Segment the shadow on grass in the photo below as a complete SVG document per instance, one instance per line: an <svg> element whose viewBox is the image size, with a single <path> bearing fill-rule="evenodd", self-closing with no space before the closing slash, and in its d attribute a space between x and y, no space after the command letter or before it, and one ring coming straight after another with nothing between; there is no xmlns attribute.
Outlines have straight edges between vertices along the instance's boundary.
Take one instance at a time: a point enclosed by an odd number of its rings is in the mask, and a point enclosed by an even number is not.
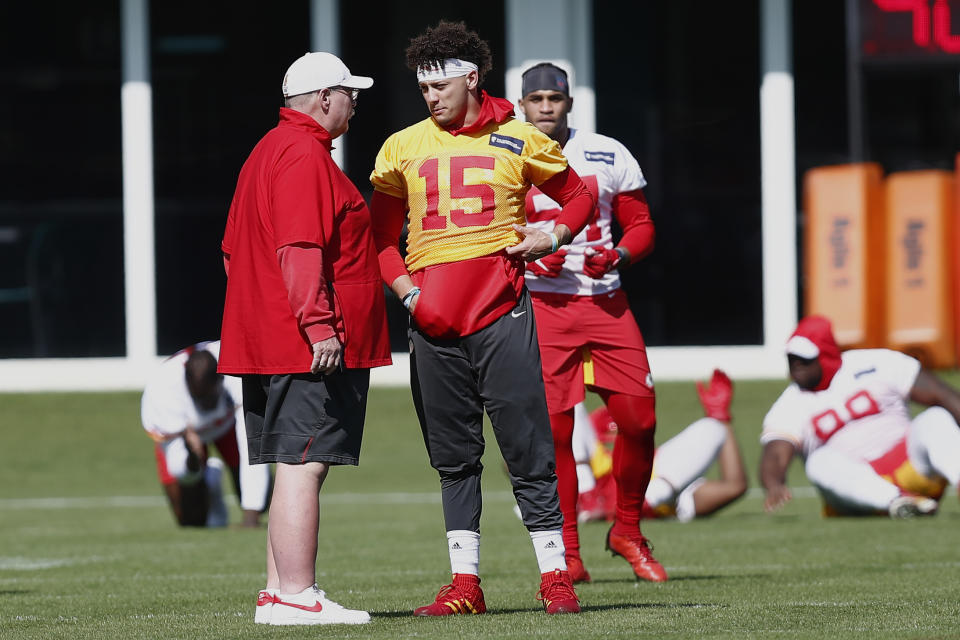
<svg viewBox="0 0 960 640"><path fill-rule="evenodd" d="M27 590L0 590L0 596L17 595L21 595L31 593L31 591Z"/></svg>
<svg viewBox="0 0 960 640"><path fill-rule="evenodd" d="M646 603L625 602L593 606L583 606L581 610L583 613L592 612L599 612L612 610L635 609L663 609L686 608L728 608L728 605L697 603ZM510 615L522 613L543 613L542 607L533 606L522 608L499 608L495 610L488 610L483 616L495 616ZM371 618L410 618L414 617L411 612L401 611L386 611L380 612L370 610ZM448 618L451 616L439 616L435 618ZM431 618L431 616L424 616L424 618Z"/></svg>
<svg viewBox="0 0 960 640"><path fill-rule="evenodd" d="M739 573L735 575L727 574L707 574L670 576L667 582L699 581L700 580L728 580L732 578L738 579L763 578L770 574L763 573L741 574ZM590 584L648 584L644 581L628 578L594 578Z"/></svg>

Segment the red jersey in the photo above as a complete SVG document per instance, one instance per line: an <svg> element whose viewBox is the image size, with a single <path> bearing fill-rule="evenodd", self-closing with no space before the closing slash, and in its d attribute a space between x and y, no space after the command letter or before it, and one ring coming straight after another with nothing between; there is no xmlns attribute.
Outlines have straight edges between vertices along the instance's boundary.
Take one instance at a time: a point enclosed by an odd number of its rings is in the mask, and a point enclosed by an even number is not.
<svg viewBox="0 0 960 640"><path fill-rule="evenodd" d="M357 189L330 158L331 135L311 117L292 109L280 109L280 123L259 142L242 168L227 222L221 250L230 258L218 371L230 374L252 373L269 374L309 372L312 359L312 344L291 309L277 251L288 245L311 245L323 249L323 274L331 307L330 321L334 333L344 346L343 362L349 368L366 368L390 364L390 356L384 299L377 256L372 239L369 210Z"/></svg>

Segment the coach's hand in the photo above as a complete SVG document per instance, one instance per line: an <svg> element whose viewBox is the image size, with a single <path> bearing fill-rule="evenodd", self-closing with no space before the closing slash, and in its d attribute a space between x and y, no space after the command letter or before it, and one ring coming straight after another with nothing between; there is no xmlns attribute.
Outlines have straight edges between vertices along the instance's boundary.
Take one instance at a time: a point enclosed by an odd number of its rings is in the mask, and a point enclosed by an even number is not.
<svg viewBox="0 0 960 640"><path fill-rule="evenodd" d="M565 261L566 251L561 249L555 253L546 255L538 260L527 263L527 270L537 277L550 278L556 278L561 272Z"/></svg>
<svg viewBox="0 0 960 640"><path fill-rule="evenodd" d="M313 343L313 358L311 366L311 373L316 374L320 373L327 374L332 373L340 366L342 354L342 346L336 336L332 336L324 340Z"/></svg>

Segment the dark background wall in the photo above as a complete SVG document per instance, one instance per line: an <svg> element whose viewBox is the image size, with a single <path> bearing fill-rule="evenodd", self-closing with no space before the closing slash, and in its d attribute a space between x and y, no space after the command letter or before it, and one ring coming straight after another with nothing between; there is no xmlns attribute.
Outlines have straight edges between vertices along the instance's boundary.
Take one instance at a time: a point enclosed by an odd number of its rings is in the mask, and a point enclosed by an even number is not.
<svg viewBox="0 0 960 640"><path fill-rule="evenodd" d="M598 131L617 138L632 150L648 178L647 194L657 227L656 252L625 275L624 282L645 336L651 345L756 344L762 342L759 100L760 96L759 3L651 2L617 3L595 0L593 18ZM56 11L29 3L0 4L0 160L0 357L123 355L124 347L120 98L121 68L119 1L103 0L86 3L57 3ZM150 2L155 161L158 348L161 354L219 334L224 282L218 245L239 169L253 145L276 121L283 70L309 47L308 0L285 1L281 8L252 0L197 2L169 0ZM864 158L880 162L887 171L950 166L960 145L959 55L936 50L879 50L910 29L910 14L877 16L871 0L854 0L859 20L872 20L857 48L863 91ZM446 5L376 1L341 4L341 54L353 71L377 78L374 88L362 94L345 146L348 174L366 195L374 155L388 134L427 116L412 73L405 66L403 52L410 38L441 18L463 20L491 43L495 64L484 88L502 96L505 55L504 3ZM809 167L850 161L846 3L833 0L795 0L793 22L798 182ZM391 333L394 349L405 350L404 312L390 294ZM950 5L960 34L960 0L950 0Z"/></svg>

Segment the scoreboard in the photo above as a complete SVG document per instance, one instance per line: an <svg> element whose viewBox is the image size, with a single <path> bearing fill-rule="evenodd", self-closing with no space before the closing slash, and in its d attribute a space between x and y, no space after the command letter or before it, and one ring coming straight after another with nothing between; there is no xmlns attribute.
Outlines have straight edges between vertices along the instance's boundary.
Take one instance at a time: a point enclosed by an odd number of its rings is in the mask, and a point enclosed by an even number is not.
<svg viewBox="0 0 960 640"><path fill-rule="evenodd" d="M914 62L960 62L960 0L857 0L859 4L859 53L863 61Z"/></svg>

